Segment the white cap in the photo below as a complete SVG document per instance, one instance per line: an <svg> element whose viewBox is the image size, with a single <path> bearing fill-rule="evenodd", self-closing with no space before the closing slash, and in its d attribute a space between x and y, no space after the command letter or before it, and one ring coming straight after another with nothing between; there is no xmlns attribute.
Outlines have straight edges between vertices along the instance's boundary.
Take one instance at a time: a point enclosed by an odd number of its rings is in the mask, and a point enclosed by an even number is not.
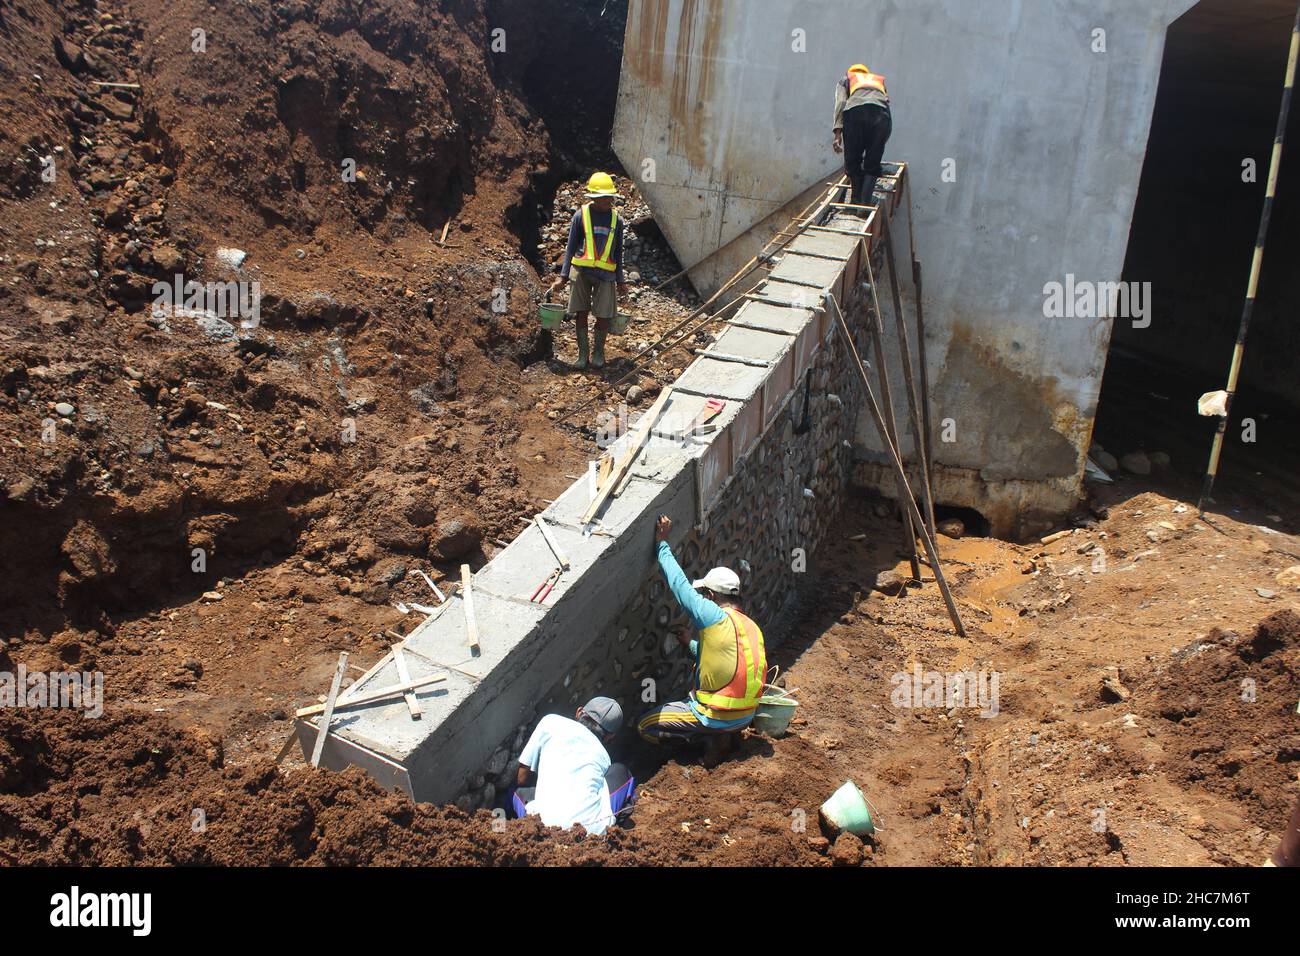
<svg viewBox="0 0 1300 956"><path fill-rule="evenodd" d="M725 595L738 595L740 591L740 579L736 573L725 567L715 567L704 578L694 581L692 587L696 589L707 589L715 593Z"/></svg>

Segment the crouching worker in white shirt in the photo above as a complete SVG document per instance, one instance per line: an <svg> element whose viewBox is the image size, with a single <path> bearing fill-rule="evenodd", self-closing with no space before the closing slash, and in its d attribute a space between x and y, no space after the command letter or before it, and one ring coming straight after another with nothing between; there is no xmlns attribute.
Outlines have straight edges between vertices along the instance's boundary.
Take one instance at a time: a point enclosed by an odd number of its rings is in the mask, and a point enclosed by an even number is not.
<svg viewBox="0 0 1300 956"><path fill-rule="evenodd" d="M513 792L511 802L516 816L538 814L544 824L566 829L580 823L590 834L599 835L618 819L626 818L634 798L635 782L626 767L612 762L605 748L622 726L623 716L619 703L609 698L596 697L577 710L574 719L552 714L542 718L524 747L517 776L519 788ZM536 787L525 787L534 772L536 777Z"/></svg>

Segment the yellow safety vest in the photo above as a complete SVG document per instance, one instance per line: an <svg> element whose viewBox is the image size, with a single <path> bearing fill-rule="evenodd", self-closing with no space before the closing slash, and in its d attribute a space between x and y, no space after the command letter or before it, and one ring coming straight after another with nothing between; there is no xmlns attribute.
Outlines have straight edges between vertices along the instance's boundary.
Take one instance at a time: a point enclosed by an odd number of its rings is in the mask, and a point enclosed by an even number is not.
<svg viewBox="0 0 1300 956"><path fill-rule="evenodd" d="M753 714L761 697L766 667L765 649L762 632L756 623L743 614L731 608L724 608L725 619L702 630L699 639L699 666L700 686L695 693L696 700L708 717L720 720L736 720Z"/></svg>
<svg viewBox="0 0 1300 956"><path fill-rule="evenodd" d="M885 77L868 71L849 71L846 78L847 87L849 95L864 87L869 87L887 95Z"/></svg>
<svg viewBox="0 0 1300 956"><path fill-rule="evenodd" d="M617 271L617 265L611 261L618 222L618 214L616 209L611 209L611 219L608 236L602 252L597 256L595 239L591 215L591 204L587 203L582 208L582 219L585 242L582 256L573 258L570 265L596 268L608 271Z"/></svg>

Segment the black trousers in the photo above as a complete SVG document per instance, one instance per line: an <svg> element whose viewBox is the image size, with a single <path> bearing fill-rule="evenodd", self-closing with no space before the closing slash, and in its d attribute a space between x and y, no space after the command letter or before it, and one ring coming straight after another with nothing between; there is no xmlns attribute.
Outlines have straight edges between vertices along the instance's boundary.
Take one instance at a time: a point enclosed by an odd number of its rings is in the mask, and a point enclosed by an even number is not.
<svg viewBox="0 0 1300 956"><path fill-rule="evenodd" d="M892 119L890 111L883 107L867 104L847 110L843 113L843 141L846 173L852 185L852 203L872 205L876 181L882 173L881 164L885 148L892 131Z"/></svg>

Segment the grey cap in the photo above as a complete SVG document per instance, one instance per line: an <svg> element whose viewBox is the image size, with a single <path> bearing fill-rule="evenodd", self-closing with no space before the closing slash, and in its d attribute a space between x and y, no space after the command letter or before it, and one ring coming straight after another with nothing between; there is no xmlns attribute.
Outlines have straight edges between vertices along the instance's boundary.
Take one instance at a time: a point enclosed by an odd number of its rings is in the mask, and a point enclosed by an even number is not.
<svg viewBox="0 0 1300 956"><path fill-rule="evenodd" d="M590 699L582 708L585 715L589 717L607 734L615 734L620 730L623 724L623 713L619 704L611 698L601 696Z"/></svg>

